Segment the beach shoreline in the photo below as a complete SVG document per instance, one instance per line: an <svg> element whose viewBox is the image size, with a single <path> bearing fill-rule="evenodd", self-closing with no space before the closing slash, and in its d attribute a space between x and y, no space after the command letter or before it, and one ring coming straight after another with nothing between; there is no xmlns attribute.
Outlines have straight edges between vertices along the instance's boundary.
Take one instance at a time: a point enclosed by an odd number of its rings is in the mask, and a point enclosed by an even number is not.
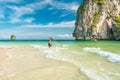
<svg viewBox="0 0 120 80"><path fill-rule="evenodd" d="M27 80L31 79L40 80L38 79L45 80L67 80L80 79L81 76L84 80L87 80L85 76L81 73L80 74L79 68L78 68L74 65L68 62L67 62L46 58L44 53L40 52L38 49L31 46L25 45L16 45L16 47L14 46L10 46L12 47L12 51L11 48L5 48L5 47L0 49L1 53L0 54L2 56L0 60L4 65L0 72L0 79L5 80L12 80L10 79L19 80L17 79L23 80ZM9 57L10 54L13 57ZM49 49L48 47L47 49Z"/></svg>
<svg viewBox="0 0 120 80"><path fill-rule="evenodd" d="M103 56L104 55L98 55L102 53L101 52L104 54L111 55L108 57L113 58L110 60L117 59L119 62L119 58L120 57L116 58L115 54L119 55L120 53L119 47L120 47L119 42L104 42L102 41L98 43L92 41L88 43L89 42L75 41L77 42L67 41L57 41L52 44L55 45L51 48L48 48L47 43L47 41L42 41L44 42L38 41L29 41L31 42L24 41L18 42L10 41L12 42L8 43L5 42L1 44L0 48L1 54L0 52L1 58L2 59L0 59L4 65L1 69L0 67L0 80L98 80L96 79L104 80L108 80L112 79L114 80L115 78L119 80L120 79L119 75L120 73L119 63L109 61L108 58ZM110 76L109 74L110 73L114 76Z"/></svg>

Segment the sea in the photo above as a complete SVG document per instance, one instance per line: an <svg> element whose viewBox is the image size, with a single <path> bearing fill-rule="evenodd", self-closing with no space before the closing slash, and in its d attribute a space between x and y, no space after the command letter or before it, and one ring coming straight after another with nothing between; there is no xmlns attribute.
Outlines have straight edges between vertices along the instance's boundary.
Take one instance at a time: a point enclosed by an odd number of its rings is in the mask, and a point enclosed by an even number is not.
<svg viewBox="0 0 120 80"><path fill-rule="evenodd" d="M68 64L67 68L63 68L66 69L71 67L69 66L73 66L74 70L67 70L68 72L64 73L61 68L57 68L59 67L58 65L57 67L53 61L54 65L46 63L47 69L51 67L52 65L53 72L57 72L53 74L49 72L51 70L44 71L46 72L43 73L47 75L42 76L42 73L39 71L45 68L37 67L37 69L41 69L37 71L37 74L33 73L36 75L41 74L38 78L30 79L26 72L24 76L23 74L24 78L26 74L27 76L28 77L24 79L22 78L20 79L26 80L120 80L120 41L84 41L66 40L55 40L51 42L52 46L51 48L48 48L48 41L46 40L17 40L13 41L7 40L1 40L0 43L0 45L5 46L3 45L14 46L25 46L32 47L28 49L36 50L37 56L39 55L43 55L43 56L49 63L52 59L54 61L58 61L61 65L59 66L65 65ZM74 71L75 70L79 73L75 76L69 76L70 74L75 73ZM7 80L19 80L19 75L17 75L17 78L11 79L13 78ZM56 79L55 74L60 74L63 75L56 78L58 79ZM48 73L50 74L48 75L54 78L48 79L47 79ZM40 64L37 63L37 65L41 65L45 63L43 62ZM59 72L58 73L55 69L59 70ZM35 58L30 58L31 60L31 61ZM35 60L39 60L39 58L40 57L35 57L38 58L38 59ZM19 67L22 68L19 70L22 70L23 67ZM2 80L6 80L8 79L4 79ZM26 54L29 55L31 54ZM28 51L27 53L29 53ZM34 55L33 53L32 55ZM34 66L34 63L33 64Z"/></svg>

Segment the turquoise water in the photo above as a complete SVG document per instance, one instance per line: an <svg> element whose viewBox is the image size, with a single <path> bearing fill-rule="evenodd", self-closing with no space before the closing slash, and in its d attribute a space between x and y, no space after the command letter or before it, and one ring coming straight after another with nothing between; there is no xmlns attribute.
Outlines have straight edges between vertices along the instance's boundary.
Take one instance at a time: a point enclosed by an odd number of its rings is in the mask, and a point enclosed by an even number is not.
<svg viewBox="0 0 120 80"><path fill-rule="evenodd" d="M67 62L72 64L79 68L79 72L80 72L88 78L87 80L120 80L120 42L118 41L84 41L53 41L52 43L53 47L50 49L48 49L47 42L48 41L0 41L0 45L9 45L32 46L37 49L39 50L37 51L41 53L39 54L43 54L46 56L44 56L47 60L47 58L64 62ZM75 79L78 80L83 80L81 79Z"/></svg>

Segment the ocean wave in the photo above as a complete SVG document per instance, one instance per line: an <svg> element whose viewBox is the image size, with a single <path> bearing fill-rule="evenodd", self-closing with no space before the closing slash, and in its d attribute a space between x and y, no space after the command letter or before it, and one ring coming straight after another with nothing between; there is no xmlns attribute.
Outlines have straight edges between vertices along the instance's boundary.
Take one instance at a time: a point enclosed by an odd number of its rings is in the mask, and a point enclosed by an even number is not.
<svg viewBox="0 0 120 80"><path fill-rule="evenodd" d="M97 72L98 71L88 69L84 67L80 64L78 64L80 63L73 60L74 59L69 59L69 58L65 56L63 57L59 55L51 54L47 54L46 57L47 58L58 60L62 61L66 61L71 63L79 67L80 68L80 72L81 72L85 75L91 80L112 80L110 77L102 72L103 73Z"/></svg>
<svg viewBox="0 0 120 80"><path fill-rule="evenodd" d="M86 47L84 48L83 49L83 50L89 52L93 52L99 55L106 57L108 61L113 62L120 63L120 55L119 55L115 53L104 51L103 51L99 48L94 48Z"/></svg>
<svg viewBox="0 0 120 80"><path fill-rule="evenodd" d="M66 56L59 53L61 53L61 49L66 49L66 47L57 47L59 46L51 48L49 49L50 48L46 48L40 51L40 52L45 53L45 57L51 59L55 59L56 60L68 62L73 64L80 68L80 72L81 72L85 75L91 80L112 80L112 78L108 75L110 74L105 74L104 71L101 71L101 72L98 70L89 69L89 68L84 66L84 65L81 64L73 58L66 55ZM91 48L87 47L83 49L85 50L83 51L94 52L105 57L107 57L108 61L110 59L108 58L113 58L114 61L115 59L115 61L117 60L112 57L110 56L114 56L111 54L115 54L113 53L108 52L104 51L103 51L99 48ZM34 45L34 47L38 48L41 46L36 45L38 46ZM114 55L116 56L117 56L119 55Z"/></svg>
<svg viewBox="0 0 120 80"><path fill-rule="evenodd" d="M88 76L91 80L112 80L109 76L103 73L100 74L100 72L98 73L94 70L88 69L82 66L81 65L80 71L84 74Z"/></svg>

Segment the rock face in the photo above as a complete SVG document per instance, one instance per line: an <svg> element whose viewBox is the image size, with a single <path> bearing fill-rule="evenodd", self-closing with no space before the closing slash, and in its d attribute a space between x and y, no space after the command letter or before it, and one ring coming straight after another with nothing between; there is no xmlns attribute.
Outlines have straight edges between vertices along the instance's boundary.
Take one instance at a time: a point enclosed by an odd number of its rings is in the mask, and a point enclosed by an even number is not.
<svg viewBox="0 0 120 80"><path fill-rule="evenodd" d="M77 16L76 20L75 27L73 34L73 36L77 39L75 40L86 39L90 39L94 36L98 39L107 39L120 40L120 0L83 0L83 2L79 7L77 11Z"/></svg>

